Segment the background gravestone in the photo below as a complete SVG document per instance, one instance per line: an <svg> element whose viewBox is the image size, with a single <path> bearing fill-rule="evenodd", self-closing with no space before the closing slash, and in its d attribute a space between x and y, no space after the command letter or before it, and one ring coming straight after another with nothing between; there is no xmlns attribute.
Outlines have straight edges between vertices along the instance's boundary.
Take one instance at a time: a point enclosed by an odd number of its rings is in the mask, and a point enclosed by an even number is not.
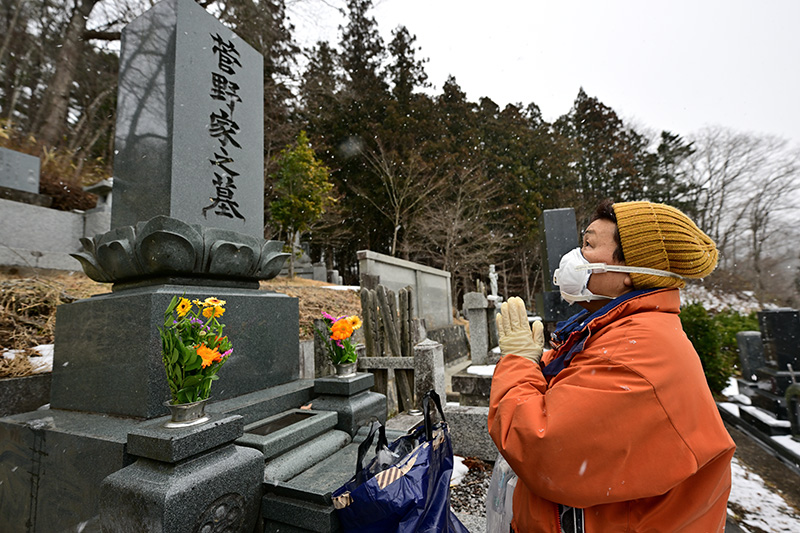
<svg viewBox="0 0 800 533"><path fill-rule="evenodd" d="M40 158L5 148L0 148L0 187L5 187L35 194L39 194L40 172Z"/></svg>
<svg viewBox="0 0 800 533"><path fill-rule="evenodd" d="M759 326L761 333L765 358L767 365L774 367L781 371L786 371L788 363L792 365L795 370L800 370L798 344L800 344L800 312L793 309L777 309L773 310L758 311Z"/></svg>
<svg viewBox="0 0 800 533"><path fill-rule="evenodd" d="M112 229L163 215L185 222L235 231L263 239L263 57L194 2L163 1L128 25L122 33L122 46L129 51L121 56L115 146L117 150L114 167L114 205L111 222Z"/></svg>
<svg viewBox="0 0 800 533"><path fill-rule="evenodd" d="M536 310L546 324L563 320L582 310L578 305L564 302L557 287L552 282L554 272L558 267L562 256L576 247L580 246L580 242L574 210L570 208L557 209L544 210L542 216L543 225L542 238L542 246L543 264L546 269L544 273L544 284L545 292L536 294Z"/></svg>
<svg viewBox="0 0 800 533"><path fill-rule="evenodd" d="M739 356L739 360L743 379L750 382L756 381L756 370L764 366L765 362L762 340L760 331L741 331L736 334Z"/></svg>
<svg viewBox="0 0 800 533"><path fill-rule="evenodd" d="M793 381L789 368L790 364L794 370L798 370L798 341L800 341L800 312L793 309L769 309L758 312L759 327L761 334L764 364L755 370L758 386L752 391L756 394L752 397L753 405L771 413L777 418L786 421L788 416L785 395Z"/></svg>

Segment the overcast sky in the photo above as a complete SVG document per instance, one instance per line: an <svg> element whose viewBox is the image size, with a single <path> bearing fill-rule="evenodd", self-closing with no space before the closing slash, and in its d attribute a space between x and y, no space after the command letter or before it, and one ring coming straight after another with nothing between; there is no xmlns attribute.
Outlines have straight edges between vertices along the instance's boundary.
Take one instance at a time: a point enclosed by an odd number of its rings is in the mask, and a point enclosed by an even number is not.
<svg viewBox="0 0 800 533"><path fill-rule="evenodd" d="M373 16L387 45L393 29L404 24L417 39L420 57L430 59L425 68L437 94L449 74L453 76L472 102L486 95L501 106L511 103L537 103L548 122L569 111L580 87L638 127L687 135L707 125L719 125L739 131L780 136L800 147L800 0L412 0L374 0ZM296 38L309 45L320 39L338 43L338 25L345 23L334 8L346 6L345 0L304 0L290 6L289 14L296 28Z"/></svg>

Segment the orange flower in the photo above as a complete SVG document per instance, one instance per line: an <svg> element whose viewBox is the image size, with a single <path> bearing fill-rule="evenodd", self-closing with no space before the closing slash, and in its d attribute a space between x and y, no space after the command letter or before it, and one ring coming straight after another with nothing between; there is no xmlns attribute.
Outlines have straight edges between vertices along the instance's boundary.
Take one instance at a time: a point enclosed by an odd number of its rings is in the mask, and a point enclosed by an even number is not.
<svg viewBox="0 0 800 533"><path fill-rule="evenodd" d="M343 340L348 339L352 335L353 331L353 326L348 319L341 319L333 324L331 327L331 340Z"/></svg>
<svg viewBox="0 0 800 533"><path fill-rule="evenodd" d="M203 359L202 368L206 368L221 357L221 354L215 349L211 349L204 345L197 346L197 354Z"/></svg>
<svg viewBox="0 0 800 533"><path fill-rule="evenodd" d="M224 314L225 310L222 306L208 306L203 308L203 315L207 318L211 318L212 316L216 317L220 317Z"/></svg>

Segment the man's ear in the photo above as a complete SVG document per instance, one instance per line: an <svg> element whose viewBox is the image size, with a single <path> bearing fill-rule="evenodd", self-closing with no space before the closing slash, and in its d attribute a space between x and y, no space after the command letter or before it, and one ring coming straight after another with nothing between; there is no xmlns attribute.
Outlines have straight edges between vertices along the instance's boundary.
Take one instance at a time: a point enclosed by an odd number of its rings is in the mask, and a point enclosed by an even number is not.
<svg viewBox="0 0 800 533"><path fill-rule="evenodd" d="M623 280L623 282L626 287L633 288L633 283L630 275L628 273Z"/></svg>

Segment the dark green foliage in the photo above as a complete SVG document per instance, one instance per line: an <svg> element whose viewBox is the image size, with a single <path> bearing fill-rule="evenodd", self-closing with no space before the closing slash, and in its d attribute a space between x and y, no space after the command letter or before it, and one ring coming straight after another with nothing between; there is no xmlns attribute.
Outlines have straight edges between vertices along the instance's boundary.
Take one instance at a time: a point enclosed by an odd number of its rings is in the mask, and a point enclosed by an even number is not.
<svg viewBox="0 0 800 533"><path fill-rule="evenodd" d="M736 335L738 331L758 330L758 322L754 312L744 317L735 311L725 311L712 316L705 309L701 304L696 303L685 306L681 310L680 317L684 331L694 346L699 356L704 369L707 381L712 392L719 393L726 387L729 379L734 375L736 362L738 358Z"/></svg>
<svg viewBox="0 0 800 533"><path fill-rule="evenodd" d="M738 346L736 334L741 331L759 331L759 325L756 311L746 315L742 315L737 312L728 310L720 313L714 316L714 320L718 325L721 338L720 349L721 354L735 363L738 361Z"/></svg>

